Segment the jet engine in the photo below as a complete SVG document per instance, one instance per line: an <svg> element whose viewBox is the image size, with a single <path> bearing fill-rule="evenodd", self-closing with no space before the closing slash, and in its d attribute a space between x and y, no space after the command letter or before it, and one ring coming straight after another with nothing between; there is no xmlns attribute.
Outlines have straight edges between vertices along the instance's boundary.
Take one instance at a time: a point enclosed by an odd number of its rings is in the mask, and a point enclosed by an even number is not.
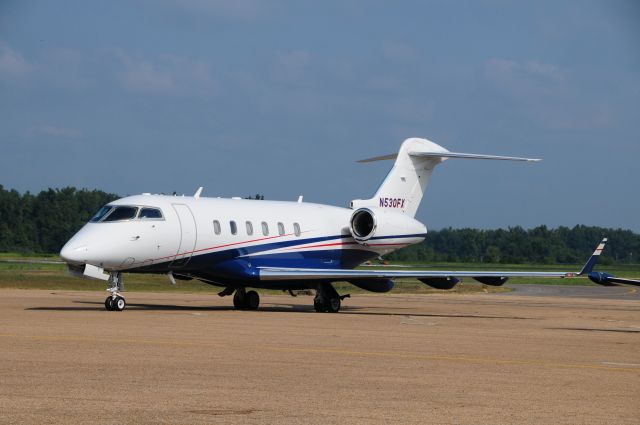
<svg viewBox="0 0 640 425"><path fill-rule="evenodd" d="M483 276L479 277L473 277L473 279L483 284L493 286L501 286L507 282L509 278L508 277L492 276Z"/></svg>
<svg viewBox="0 0 640 425"><path fill-rule="evenodd" d="M448 290L452 289L455 285L459 283L461 280L455 277L451 276L441 277L419 278L418 280L427 285L435 289Z"/></svg>
<svg viewBox="0 0 640 425"><path fill-rule="evenodd" d="M374 212L367 208L361 208L354 212L350 220L350 230L352 235L358 242L362 242L368 240L375 234L377 225Z"/></svg>
<svg viewBox="0 0 640 425"><path fill-rule="evenodd" d="M390 211L386 209L378 208L359 208L352 213L349 223L349 229L352 236L358 243L366 245L370 239L401 237L405 237L408 235L416 235L417 241L406 241L414 244L423 238L427 231L424 225L410 216L398 211Z"/></svg>

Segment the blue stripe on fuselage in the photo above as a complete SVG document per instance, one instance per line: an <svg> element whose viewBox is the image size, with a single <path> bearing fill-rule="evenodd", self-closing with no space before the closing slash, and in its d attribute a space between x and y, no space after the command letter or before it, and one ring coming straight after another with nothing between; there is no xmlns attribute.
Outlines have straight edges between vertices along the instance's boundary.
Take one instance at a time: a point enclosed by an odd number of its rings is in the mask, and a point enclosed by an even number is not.
<svg viewBox="0 0 640 425"><path fill-rule="evenodd" d="M268 254L267 251L321 242L351 238L351 234L287 240L239 247L193 255L187 264L181 267L171 267L172 260L143 267L137 267L126 271L144 273L164 273L173 270L185 273L200 271L206 271L212 273L219 271L221 275L231 275L251 277L257 276L257 270L254 275L255 267L261 266L335 269L344 268L354 268L363 262L378 256L376 252L367 249L349 248L302 251ZM425 233L405 235L382 236L370 238L373 240L424 237Z"/></svg>

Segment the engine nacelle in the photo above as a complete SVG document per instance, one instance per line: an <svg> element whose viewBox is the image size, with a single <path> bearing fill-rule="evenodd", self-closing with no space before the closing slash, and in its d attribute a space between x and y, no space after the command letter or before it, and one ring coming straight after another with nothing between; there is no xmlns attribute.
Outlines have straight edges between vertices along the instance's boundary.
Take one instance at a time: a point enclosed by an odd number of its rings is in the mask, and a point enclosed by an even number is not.
<svg viewBox="0 0 640 425"><path fill-rule="evenodd" d="M427 285L433 288L438 289L445 290L449 290L456 286L461 280L456 277L450 276L445 277L439 277L419 278L418 280Z"/></svg>
<svg viewBox="0 0 640 425"><path fill-rule="evenodd" d="M427 231L426 227L421 223L410 216L400 212L377 208L359 208L353 212L349 222L349 230L354 239L359 243L366 245L370 239L380 237L392 239L394 236L403 237L410 235L415 235L416 240L406 241L410 243L415 243L423 239Z"/></svg>
<svg viewBox="0 0 640 425"><path fill-rule="evenodd" d="M355 211L352 215L350 221L350 231L352 235L358 242L362 242L368 240L376 233L377 223L375 215L369 208L362 208Z"/></svg>
<svg viewBox="0 0 640 425"><path fill-rule="evenodd" d="M505 284L508 280L510 278L506 277L494 276L483 276L481 277L473 277L473 279L483 284L493 286L501 286Z"/></svg>
<svg viewBox="0 0 640 425"><path fill-rule="evenodd" d="M360 288L371 292L384 293L388 292L392 290L394 286L393 280L389 279L353 279L348 282Z"/></svg>

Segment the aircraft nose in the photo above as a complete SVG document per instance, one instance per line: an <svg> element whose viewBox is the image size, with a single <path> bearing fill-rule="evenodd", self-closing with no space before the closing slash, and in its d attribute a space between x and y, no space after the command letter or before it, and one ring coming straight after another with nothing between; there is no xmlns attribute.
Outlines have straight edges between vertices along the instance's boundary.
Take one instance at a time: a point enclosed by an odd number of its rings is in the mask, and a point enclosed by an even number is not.
<svg viewBox="0 0 640 425"><path fill-rule="evenodd" d="M88 250L86 245L81 245L76 243L72 243L73 240L65 244L60 252L60 256L62 260L68 263L84 263L86 260L86 255Z"/></svg>

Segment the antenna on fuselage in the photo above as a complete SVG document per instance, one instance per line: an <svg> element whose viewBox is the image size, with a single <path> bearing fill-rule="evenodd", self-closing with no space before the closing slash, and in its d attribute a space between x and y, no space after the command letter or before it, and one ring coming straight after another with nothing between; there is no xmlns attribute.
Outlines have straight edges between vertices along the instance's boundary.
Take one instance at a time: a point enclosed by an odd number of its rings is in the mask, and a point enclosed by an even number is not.
<svg viewBox="0 0 640 425"><path fill-rule="evenodd" d="M203 187L199 187L196 192L193 196L194 198L198 199L200 196L203 190Z"/></svg>

